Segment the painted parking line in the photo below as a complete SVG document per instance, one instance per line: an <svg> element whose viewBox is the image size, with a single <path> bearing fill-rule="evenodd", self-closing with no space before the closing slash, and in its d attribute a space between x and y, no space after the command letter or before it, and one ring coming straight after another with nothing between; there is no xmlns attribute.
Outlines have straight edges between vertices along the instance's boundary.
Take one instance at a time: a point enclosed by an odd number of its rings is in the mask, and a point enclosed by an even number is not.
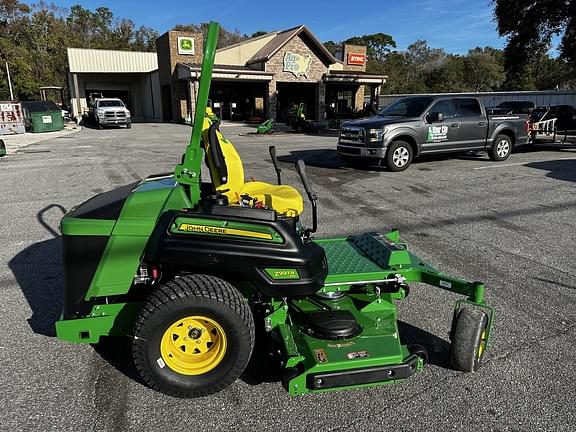
<svg viewBox="0 0 576 432"><path fill-rule="evenodd" d="M505 164L499 164L495 163L491 165L484 166L472 168L475 170L489 169L498 168L502 168L511 166L526 165L530 163L549 162L551 162L561 160L571 160L576 159L576 157L568 157L564 158L560 158L540 160L534 160L522 162Z"/></svg>

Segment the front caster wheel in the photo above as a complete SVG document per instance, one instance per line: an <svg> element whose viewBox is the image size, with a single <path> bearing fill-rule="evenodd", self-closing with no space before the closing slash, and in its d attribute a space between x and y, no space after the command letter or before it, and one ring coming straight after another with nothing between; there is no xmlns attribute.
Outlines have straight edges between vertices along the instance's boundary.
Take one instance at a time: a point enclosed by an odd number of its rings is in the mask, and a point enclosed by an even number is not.
<svg viewBox="0 0 576 432"><path fill-rule="evenodd" d="M186 398L205 396L220 391L236 380L244 371L250 358L254 344L255 333L253 316L245 298L229 283L216 277L204 275L188 275L168 281L152 292L141 310L135 326L135 335L132 348L135 365L143 380L152 388L172 396Z"/></svg>
<svg viewBox="0 0 576 432"><path fill-rule="evenodd" d="M468 372L475 372L481 365L486 348L488 319L486 313L478 309L468 308L462 308L455 318L453 325L450 359L451 365L457 370Z"/></svg>

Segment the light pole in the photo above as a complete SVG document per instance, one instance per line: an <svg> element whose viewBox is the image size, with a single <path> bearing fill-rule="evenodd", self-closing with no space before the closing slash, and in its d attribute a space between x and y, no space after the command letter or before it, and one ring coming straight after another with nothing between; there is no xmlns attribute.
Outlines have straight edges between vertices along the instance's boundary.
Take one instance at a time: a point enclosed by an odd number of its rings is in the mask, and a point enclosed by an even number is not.
<svg viewBox="0 0 576 432"><path fill-rule="evenodd" d="M8 82L9 86L10 94L10 100L14 100L12 85L11 80L8 64L8 62L6 62L6 69Z"/></svg>

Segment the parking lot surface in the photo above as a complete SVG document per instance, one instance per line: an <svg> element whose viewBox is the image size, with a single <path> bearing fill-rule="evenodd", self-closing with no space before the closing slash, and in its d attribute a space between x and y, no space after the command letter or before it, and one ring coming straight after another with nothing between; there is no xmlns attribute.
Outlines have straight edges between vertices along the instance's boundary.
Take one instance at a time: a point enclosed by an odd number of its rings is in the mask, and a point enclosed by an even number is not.
<svg viewBox="0 0 576 432"><path fill-rule="evenodd" d="M493 163L484 154L429 158L416 162L403 174L379 169L347 167L335 153L336 137L293 134L254 136L247 127L223 124L223 133L235 143L244 160L246 175L274 183L276 177L267 152L268 145L276 145L285 181L303 191L292 164L302 158L308 165L308 174L319 198L319 237L398 228L413 252L448 274L487 283L487 300L496 310L493 339L483 367L476 374L455 373L448 365L448 335L455 296L432 287L413 285L410 297L398 304L402 334L428 347L432 359L426 369L400 385L290 398L279 382L259 382L259 377L245 377L221 393L197 400L179 400L154 392L140 382L130 362L127 341L108 341L102 346L74 346L54 338L54 323L62 309L62 278L59 240L55 236L62 211L101 192L153 174L172 171L191 135L188 126L165 124L135 124L132 129L87 130L27 147L27 152L0 158L1 215L0 248L0 365L1 430L78 430L325 431L418 430L573 431L576 424L576 349L576 148L544 147L520 148L505 162Z"/></svg>

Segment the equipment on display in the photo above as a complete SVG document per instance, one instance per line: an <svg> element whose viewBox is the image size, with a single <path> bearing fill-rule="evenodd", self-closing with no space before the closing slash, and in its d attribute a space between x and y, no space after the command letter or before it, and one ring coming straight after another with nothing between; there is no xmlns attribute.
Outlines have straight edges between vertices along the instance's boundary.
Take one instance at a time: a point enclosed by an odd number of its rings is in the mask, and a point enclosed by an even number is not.
<svg viewBox="0 0 576 432"><path fill-rule="evenodd" d="M457 370L474 371L480 366L490 339L493 311L484 301L484 284L444 275L410 252L396 230L345 237L312 239L318 225L316 199L301 159L295 164L311 208L312 227L304 227L301 218L305 204L298 190L281 182L281 172L274 147L269 150L278 180L277 185L245 180L243 163L233 144L221 134L218 123L205 116L219 26L211 22L206 43L191 140L173 174L152 177L94 197L70 210L61 221L65 278L64 312L56 325L58 338L77 343L97 343L103 335L131 336L134 365L145 382L154 389L178 397L198 397L218 392L234 382L245 370L251 357L264 356L269 364L276 360L282 371L282 382L291 395L373 386L401 381L423 368L428 356L425 347L403 343L398 329L396 302L409 294L408 282L422 282L466 297L456 302L451 334L451 363ZM201 181L201 162L208 164L211 182Z"/></svg>
<svg viewBox="0 0 576 432"><path fill-rule="evenodd" d="M269 119L257 126L257 133L260 134L268 134L274 132L274 130L275 124L273 119Z"/></svg>

